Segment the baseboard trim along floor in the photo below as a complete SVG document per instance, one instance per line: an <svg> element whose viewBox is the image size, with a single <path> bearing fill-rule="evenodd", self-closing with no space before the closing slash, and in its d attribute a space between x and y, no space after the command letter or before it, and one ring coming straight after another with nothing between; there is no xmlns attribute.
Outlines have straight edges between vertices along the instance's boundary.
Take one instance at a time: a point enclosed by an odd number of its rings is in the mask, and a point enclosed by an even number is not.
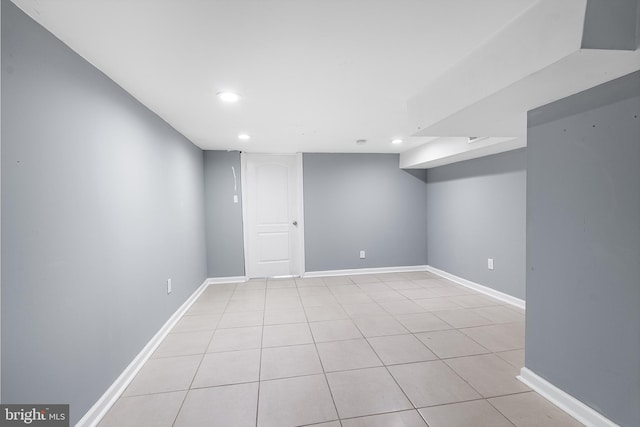
<svg viewBox="0 0 640 427"><path fill-rule="evenodd" d="M431 266L426 266L425 270L461 285L467 287L491 297L507 303L522 309L526 309L526 304L525 300L520 299L499 291L454 275Z"/></svg>
<svg viewBox="0 0 640 427"><path fill-rule="evenodd" d="M150 357L171 330L213 280L223 280L221 279L206 279L196 290L175 312L145 346L108 389L79 421L75 427L95 427L97 425L135 377L145 363ZM234 278L224 278L224 282L228 284L228 280Z"/></svg>
<svg viewBox="0 0 640 427"><path fill-rule="evenodd" d="M571 416L588 427L619 427L619 426L593 409L567 393L550 383L527 368L523 367L520 374L517 378L540 395Z"/></svg>
<svg viewBox="0 0 640 427"><path fill-rule="evenodd" d="M305 272L303 275L304 278L310 278L334 276L358 275L371 274L394 273L421 271L426 271L427 267L426 265L420 265L416 266L383 267L353 269L331 270Z"/></svg>

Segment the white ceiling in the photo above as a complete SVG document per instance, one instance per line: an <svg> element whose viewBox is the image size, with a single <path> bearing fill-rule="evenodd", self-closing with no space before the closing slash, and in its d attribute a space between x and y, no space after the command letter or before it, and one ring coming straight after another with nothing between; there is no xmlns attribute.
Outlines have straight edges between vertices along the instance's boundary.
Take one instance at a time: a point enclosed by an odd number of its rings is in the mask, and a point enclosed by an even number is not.
<svg viewBox="0 0 640 427"><path fill-rule="evenodd" d="M535 0L245 0L223 1L187 0L13 0L19 7L201 148L272 152L400 152L418 144L422 138L409 139L407 101L526 10ZM222 104L214 95L221 90L236 90L244 97L235 105ZM245 131L253 137L249 142L238 141L237 134ZM391 146L390 140L399 137L406 140L402 146ZM355 139L368 139L366 146L356 146Z"/></svg>
<svg viewBox="0 0 640 427"><path fill-rule="evenodd" d="M640 67L639 51L623 57L615 72L606 67L597 73L584 72L584 65L603 63L597 58L586 61L578 60L586 0L156 0L13 0L20 8L201 148L258 152L402 152L402 167L427 167L526 146L526 111ZM243 97L237 104L224 104L214 95L221 90L237 90ZM478 144L461 144L458 136L494 136ZM251 141L238 141L238 133L250 133ZM550 70L561 70L564 80L559 80ZM403 138L403 145L391 145L393 138ZM356 139L367 139L366 145L356 145Z"/></svg>

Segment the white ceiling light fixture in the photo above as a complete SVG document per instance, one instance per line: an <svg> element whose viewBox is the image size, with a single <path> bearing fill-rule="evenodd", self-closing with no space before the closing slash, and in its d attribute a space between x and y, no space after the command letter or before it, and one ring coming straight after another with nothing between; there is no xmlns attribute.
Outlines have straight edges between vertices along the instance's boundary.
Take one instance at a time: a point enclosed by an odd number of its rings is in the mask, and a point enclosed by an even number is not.
<svg viewBox="0 0 640 427"><path fill-rule="evenodd" d="M238 135L238 139L245 141L250 140L250 135L245 133L242 133Z"/></svg>
<svg viewBox="0 0 640 427"><path fill-rule="evenodd" d="M234 92L228 91L221 91L216 94L218 98L225 102L234 103L240 100L240 95Z"/></svg>
<svg viewBox="0 0 640 427"><path fill-rule="evenodd" d="M402 139L393 139L391 142L392 144L397 145L404 143Z"/></svg>

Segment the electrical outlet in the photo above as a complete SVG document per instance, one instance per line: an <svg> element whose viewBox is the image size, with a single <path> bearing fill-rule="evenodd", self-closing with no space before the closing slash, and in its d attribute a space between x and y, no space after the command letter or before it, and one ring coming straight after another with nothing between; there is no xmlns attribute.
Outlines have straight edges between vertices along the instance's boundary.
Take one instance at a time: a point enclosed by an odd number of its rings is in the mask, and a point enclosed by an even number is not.
<svg viewBox="0 0 640 427"><path fill-rule="evenodd" d="M494 259L492 258L488 258L488 262L487 265L489 270L494 270Z"/></svg>
<svg viewBox="0 0 640 427"><path fill-rule="evenodd" d="M168 279L167 280L167 294L171 294L172 292L172 279L170 278Z"/></svg>
<svg viewBox="0 0 640 427"><path fill-rule="evenodd" d="M233 198L234 203L236 203L237 205L238 201L238 195L234 195Z"/></svg>
<svg viewBox="0 0 640 427"><path fill-rule="evenodd" d="M359 255L360 259L365 259L366 257L365 251L363 250L361 250Z"/></svg>

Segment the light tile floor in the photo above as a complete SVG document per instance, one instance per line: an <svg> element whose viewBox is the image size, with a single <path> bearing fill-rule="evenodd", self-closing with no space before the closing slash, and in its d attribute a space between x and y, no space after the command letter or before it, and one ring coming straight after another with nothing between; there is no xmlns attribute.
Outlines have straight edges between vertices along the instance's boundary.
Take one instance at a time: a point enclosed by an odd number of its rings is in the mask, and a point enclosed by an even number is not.
<svg viewBox="0 0 640 427"><path fill-rule="evenodd" d="M515 378L524 362L524 311L425 272L413 272L303 279L253 280L242 284L210 285L165 339L98 426L102 427L163 426L283 427L313 425L318 427L397 426L415 427L486 426L578 426L582 425L536 394Z"/></svg>

